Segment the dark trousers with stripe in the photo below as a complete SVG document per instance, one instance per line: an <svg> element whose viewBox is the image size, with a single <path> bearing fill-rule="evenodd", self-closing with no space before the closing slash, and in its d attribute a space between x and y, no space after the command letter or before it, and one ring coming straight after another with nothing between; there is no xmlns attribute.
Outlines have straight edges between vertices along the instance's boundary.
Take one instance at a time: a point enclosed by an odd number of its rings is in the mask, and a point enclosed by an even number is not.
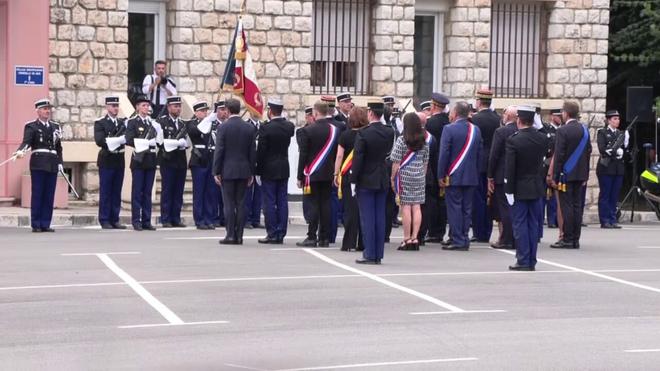
<svg viewBox="0 0 660 371"><path fill-rule="evenodd" d="M559 199L561 207L561 211L563 216L563 225L564 241L568 243L578 243L581 235L581 227L583 215L582 192L582 181L575 182L566 182L566 192L559 192Z"/></svg>
<svg viewBox="0 0 660 371"><path fill-rule="evenodd" d="M338 198L338 189L332 184L331 191L330 216L329 239L329 243L335 243L338 228L338 224L340 216L340 202Z"/></svg>
<svg viewBox="0 0 660 371"><path fill-rule="evenodd" d="M487 173L479 173L479 183L474 192L472 222L473 237L480 241L489 241L492 233L493 225L492 219L489 208L487 204Z"/></svg>
<svg viewBox="0 0 660 371"><path fill-rule="evenodd" d="M599 184L600 190L598 200L598 210L600 222L601 225L612 224L616 224L617 220L616 213L618 197L623 183L623 175L598 175Z"/></svg>
<svg viewBox="0 0 660 371"><path fill-rule="evenodd" d="M246 189L245 200L245 212L246 214L245 225L250 224L255 227L259 225L261 220L262 200L262 192L261 187L255 181L251 186Z"/></svg>
<svg viewBox="0 0 660 371"><path fill-rule="evenodd" d="M183 196L187 172L187 169L180 169L164 166L160 166L161 180L161 198L160 202L161 214L161 223L177 224L181 224L181 210L183 206Z"/></svg>
<svg viewBox="0 0 660 371"><path fill-rule="evenodd" d="M538 220L543 211L541 198L532 200L515 200L514 205L511 207L513 219L513 231L515 240L517 261L519 265L533 267L537 264L536 256L539 238L538 231Z"/></svg>
<svg viewBox="0 0 660 371"><path fill-rule="evenodd" d="M497 206L497 211L499 215L502 226L502 234L499 239L500 244L513 245L514 241L512 225L512 214L511 207L508 203L504 190L504 184L496 184L495 187L494 200Z"/></svg>
<svg viewBox="0 0 660 371"><path fill-rule="evenodd" d="M475 186L450 186L446 188L446 199L448 220L450 228L450 235L453 246L469 247L470 241L468 233L471 225L473 201L474 201Z"/></svg>
<svg viewBox="0 0 660 371"><path fill-rule="evenodd" d="M352 195L350 183L347 181L342 183L342 197L341 201L343 206L343 217L344 233L341 246L343 250L352 249L363 249L363 243L361 239L359 209L356 197Z"/></svg>
<svg viewBox="0 0 660 371"><path fill-rule="evenodd" d="M387 190L374 190L357 188L357 199L359 207L359 212L362 237L364 247L363 258L370 260L381 260L384 255L384 249L386 224L391 224L391 218L387 218L386 213L386 206Z"/></svg>
<svg viewBox="0 0 660 371"><path fill-rule="evenodd" d="M119 216L121 208L121 194L125 168L111 168L99 167L99 174L100 185L99 196L99 210L98 217L100 225L114 225L119 223Z"/></svg>
<svg viewBox="0 0 660 371"><path fill-rule="evenodd" d="M262 180L261 190L263 198L263 204L265 224L268 238L282 241L286 235L288 224L288 204L287 191L288 179L282 180Z"/></svg>
<svg viewBox="0 0 660 371"><path fill-rule="evenodd" d="M58 173L39 170L31 170L31 228L42 229L50 228L53 211L56 186Z"/></svg>
<svg viewBox="0 0 660 371"><path fill-rule="evenodd" d="M134 226L142 226L142 227L151 225L152 205L152 192L155 176L155 169L143 170L145 169L132 169L132 176L131 204L132 224Z"/></svg>
<svg viewBox="0 0 660 371"><path fill-rule="evenodd" d="M216 217L217 199L217 185L212 174L212 163L204 167L191 167L192 178L193 182L193 218L196 226L213 226Z"/></svg>
<svg viewBox="0 0 660 371"><path fill-rule="evenodd" d="M216 210L215 209L216 216L214 220L214 225L219 226L225 225L224 210L224 206L222 192L222 187L216 185L217 187L216 191L218 202Z"/></svg>

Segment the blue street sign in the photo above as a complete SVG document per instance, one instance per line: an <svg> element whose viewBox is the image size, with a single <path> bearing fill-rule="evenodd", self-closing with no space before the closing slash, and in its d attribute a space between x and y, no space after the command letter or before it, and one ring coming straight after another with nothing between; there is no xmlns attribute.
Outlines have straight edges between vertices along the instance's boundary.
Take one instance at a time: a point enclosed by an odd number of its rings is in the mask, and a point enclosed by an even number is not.
<svg viewBox="0 0 660 371"><path fill-rule="evenodd" d="M15 66L15 85L24 85L43 86L44 82L44 66Z"/></svg>

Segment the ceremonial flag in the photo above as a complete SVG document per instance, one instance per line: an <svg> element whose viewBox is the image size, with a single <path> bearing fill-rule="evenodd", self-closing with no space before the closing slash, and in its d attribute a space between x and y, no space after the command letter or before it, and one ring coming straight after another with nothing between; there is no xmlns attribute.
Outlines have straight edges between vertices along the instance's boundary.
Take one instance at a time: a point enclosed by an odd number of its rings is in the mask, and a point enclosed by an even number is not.
<svg viewBox="0 0 660 371"><path fill-rule="evenodd" d="M246 34L243 28L242 20L239 18L232 42L223 79L223 85L226 89L233 90L234 93L242 98L247 108L251 113L259 118L263 116L264 107L259 86L256 78L256 74L248 46Z"/></svg>

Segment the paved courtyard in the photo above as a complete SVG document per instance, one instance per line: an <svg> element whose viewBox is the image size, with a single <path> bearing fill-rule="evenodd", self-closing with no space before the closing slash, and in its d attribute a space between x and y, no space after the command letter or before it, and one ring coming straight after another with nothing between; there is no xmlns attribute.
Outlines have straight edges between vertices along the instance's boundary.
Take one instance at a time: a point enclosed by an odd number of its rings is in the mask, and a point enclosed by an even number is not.
<svg viewBox="0 0 660 371"><path fill-rule="evenodd" d="M30 369L277 370L389 369L399 370L651 370L660 366L660 224L635 224L618 231L588 227L583 231L582 249L564 251L547 248L556 238L556 230L546 231L536 272L509 272L506 267L514 261L512 252L489 249L485 244L477 244L468 252L443 252L439 245L430 245L418 252L395 251L402 230L395 229L382 266L359 266L353 263L358 253L341 252L337 249L296 249L294 242L304 237L304 226L292 226L285 246L257 245L264 230L247 230L244 246L222 246L217 243L224 231L160 230L155 232L105 231L95 228L60 228L55 234L33 234L23 228L1 229L0 268L0 365L7 370Z"/></svg>

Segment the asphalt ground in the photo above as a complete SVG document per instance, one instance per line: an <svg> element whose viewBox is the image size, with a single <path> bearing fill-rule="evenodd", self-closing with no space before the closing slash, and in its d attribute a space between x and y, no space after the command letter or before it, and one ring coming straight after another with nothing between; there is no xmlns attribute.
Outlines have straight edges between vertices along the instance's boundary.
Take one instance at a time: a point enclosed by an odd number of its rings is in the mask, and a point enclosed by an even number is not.
<svg viewBox="0 0 660 371"><path fill-rule="evenodd" d="M547 230L539 251L537 272L511 272L506 268L515 261L510 252L490 249L484 244L473 244L470 252L448 252L433 244L417 252L396 251L402 229L395 229L381 266L361 266L353 263L360 253L326 249L301 249L293 244L304 236L303 226L292 226L284 246L256 244L264 230L246 230L245 246L222 246L217 243L224 231L160 230L155 232L105 231L93 228L61 228L51 234L33 234L24 228L0 229L0 368L8 370L56 369L77 370L133 369L148 370L649 370L660 369L660 224L631 225L622 230L602 230L592 225L584 229L580 250L552 250L547 245L556 239L556 230Z"/></svg>

